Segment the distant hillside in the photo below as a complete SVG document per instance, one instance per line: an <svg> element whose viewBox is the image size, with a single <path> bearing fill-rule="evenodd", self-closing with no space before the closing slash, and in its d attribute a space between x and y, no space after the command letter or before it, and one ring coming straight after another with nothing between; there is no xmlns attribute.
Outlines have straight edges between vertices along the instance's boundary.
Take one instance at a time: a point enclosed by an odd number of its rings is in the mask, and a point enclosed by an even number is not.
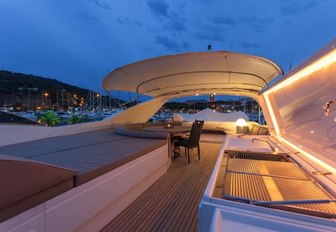
<svg viewBox="0 0 336 232"><path fill-rule="evenodd" d="M56 79L52 79L39 76L29 75L25 74L6 71L0 71L0 93L11 93L20 91L20 88L38 88L38 91L43 91L60 89L60 90L64 89L68 91L75 92L80 95L86 96L88 94L89 90L81 88L58 81Z"/></svg>
<svg viewBox="0 0 336 232"><path fill-rule="evenodd" d="M93 99L92 95L97 96L97 93L90 92L90 90L71 85L49 78L1 70L0 73L0 106L18 105L22 105L26 108L31 108L31 109L45 105L49 105L49 108L70 107L77 107L92 104L93 101L102 101L105 106L110 104L107 96L103 96L103 100Z"/></svg>

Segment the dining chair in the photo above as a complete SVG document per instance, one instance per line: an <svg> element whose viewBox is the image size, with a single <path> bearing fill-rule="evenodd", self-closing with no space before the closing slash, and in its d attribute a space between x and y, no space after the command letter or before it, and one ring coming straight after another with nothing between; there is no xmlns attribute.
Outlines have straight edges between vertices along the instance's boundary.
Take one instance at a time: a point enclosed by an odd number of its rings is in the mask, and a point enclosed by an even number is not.
<svg viewBox="0 0 336 232"><path fill-rule="evenodd" d="M195 120L195 121L192 125L192 126L189 137L183 138L185 137L179 138L178 137L176 141L174 141L174 158L175 156L175 152L177 147L180 149L181 146L185 148L185 154L187 154L188 158L188 163L190 163L190 157L189 150L197 147L198 151L198 159L200 159L200 138L202 131L204 123L204 120L200 121L201 120Z"/></svg>

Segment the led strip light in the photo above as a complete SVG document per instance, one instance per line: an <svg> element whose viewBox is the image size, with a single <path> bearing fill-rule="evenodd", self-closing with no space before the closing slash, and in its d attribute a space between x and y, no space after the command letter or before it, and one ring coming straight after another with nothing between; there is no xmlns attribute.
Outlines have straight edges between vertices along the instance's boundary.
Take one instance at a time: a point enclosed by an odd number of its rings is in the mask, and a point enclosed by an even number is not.
<svg viewBox="0 0 336 232"><path fill-rule="evenodd" d="M269 98L269 94L277 91L299 80L304 78L317 71L323 68L331 65L336 63L336 49L333 50L305 68L296 73L292 76L270 89L264 92L265 101L270 114L271 119L274 126L275 133L277 138L282 142L283 142L295 150L299 152L311 160L336 175L336 170L335 168L320 160L311 154L305 151L282 137L278 122L277 122L271 102Z"/></svg>

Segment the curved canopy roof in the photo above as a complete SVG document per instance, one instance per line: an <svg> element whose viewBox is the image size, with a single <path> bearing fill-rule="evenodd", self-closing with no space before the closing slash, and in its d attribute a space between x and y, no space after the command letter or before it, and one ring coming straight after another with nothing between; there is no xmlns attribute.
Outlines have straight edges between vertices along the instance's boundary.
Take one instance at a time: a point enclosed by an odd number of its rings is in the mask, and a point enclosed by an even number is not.
<svg viewBox="0 0 336 232"><path fill-rule="evenodd" d="M207 95L215 92L218 95L238 95L251 97L256 99L261 89L270 81L283 72L278 65L271 61L261 57L223 51L216 52L194 52L158 57L133 63L117 68L106 76L103 81L103 87L107 90L117 90L134 92L155 97L163 97L174 98L194 95L197 93L200 95Z"/></svg>

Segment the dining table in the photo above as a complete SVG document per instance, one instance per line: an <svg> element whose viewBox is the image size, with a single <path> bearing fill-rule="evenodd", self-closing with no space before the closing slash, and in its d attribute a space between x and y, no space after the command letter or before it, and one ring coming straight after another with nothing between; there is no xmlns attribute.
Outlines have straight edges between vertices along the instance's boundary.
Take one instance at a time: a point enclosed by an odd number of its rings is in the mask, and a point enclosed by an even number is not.
<svg viewBox="0 0 336 232"><path fill-rule="evenodd" d="M152 127L147 127L143 128L143 130L148 131L165 132L167 132L171 134L181 133L185 133L190 132L191 128L192 127L182 126L167 127L165 126L150 126Z"/></svg>

